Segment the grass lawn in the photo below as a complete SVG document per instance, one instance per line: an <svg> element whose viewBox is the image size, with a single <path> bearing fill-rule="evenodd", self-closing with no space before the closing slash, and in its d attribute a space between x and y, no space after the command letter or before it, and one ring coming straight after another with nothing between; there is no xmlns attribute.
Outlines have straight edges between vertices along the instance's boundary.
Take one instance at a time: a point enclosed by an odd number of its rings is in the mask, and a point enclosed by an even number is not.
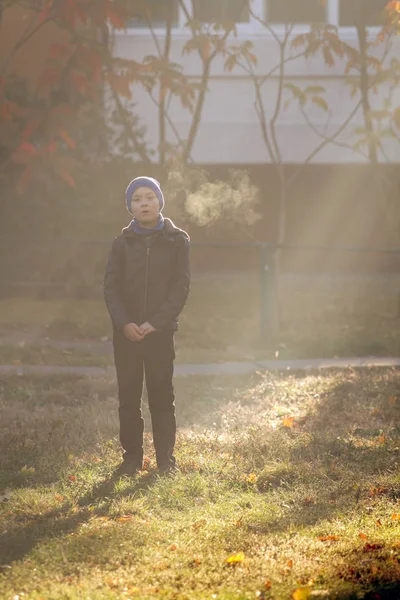
<svg viewBox="0 0 400 600"><path fill-rule="evenodd" d="M346 370L309 373L259 374L252 377L179 378L176 383L179 430L176 452L181 471L170 477L158 477L154 461L146 409L147 470L132 478L114 478L111 473L120 460L115 382L106 379L5 377L0 382L0 596L4 600L149 599L161 598L180 600L213 599L223 600L312 598L390 600L400 597L400 393L400 371L393 369Z"/></svg>
<svg viewBox="0 0 400 600"><path fill-rule="evenodd" d="M398 314L399 284L395 279L366 281L346 280L314 280L310 282L293 279L283 279L281 294L282 329L279 336L260 341L260 315L258 278L250 275L239 275L216 279L194 280L188 304L181 317L180 333L176 336L178 363L236 361L279 357L283 359L364 356L400 356L400 318ZM111 325L103 300L76 300L72 299L44 300L25 298L0 299L0 360L3 364L18 361L27 364L107 365L113 362L110 344L99 341L111 337ZM53 346L44 346L42 340L47 337L53 342ZM68 347L53 347L56 341L67 343ZM93 342L92 346L84 343L88 341Z"/></svg>

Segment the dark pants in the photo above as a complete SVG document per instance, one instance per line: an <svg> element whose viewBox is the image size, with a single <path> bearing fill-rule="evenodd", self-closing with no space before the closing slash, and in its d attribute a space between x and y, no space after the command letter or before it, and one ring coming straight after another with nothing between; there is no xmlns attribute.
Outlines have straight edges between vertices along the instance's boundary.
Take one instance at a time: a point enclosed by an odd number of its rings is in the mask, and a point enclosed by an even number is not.
<svg viewBox="0 0 400 600"><path fill-rule="evenodd" d="M143 457L143 437L144 423L141 410L141 405L143 386L143 376L145 376L148 399L152 423L154 447L155 447L157 464L160 467L174 466L175 460L173 453L175 444L176 428L174 393L172 381L173 373L173 362L175 357L173 332L155 332L149 335L140 342L133 342L127 339L122 332L114 332L114 354L118 385L119 397L120 437L121 444L125 452L125 458L129 458L141 465Z"/></svg>

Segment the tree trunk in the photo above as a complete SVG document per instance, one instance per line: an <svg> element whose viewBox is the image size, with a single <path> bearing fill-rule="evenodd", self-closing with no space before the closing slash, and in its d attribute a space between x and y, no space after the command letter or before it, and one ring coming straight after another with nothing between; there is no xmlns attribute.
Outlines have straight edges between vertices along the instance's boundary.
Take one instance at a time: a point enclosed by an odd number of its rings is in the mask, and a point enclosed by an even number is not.
<svg viewBox="0 0 400 600"><path fill-rule="evenodd" d="M161 166L165 165L166 159L166 145L167 141L166 128L166 95L165 90L166 90L164 73L162 73L160 79L159 115L159 161ZM172 35L171 35L173 20L173 3L169 1L169 7L166 26L166 35L163 56L164 70L168 65L171 47L171 41Z"/></svg>

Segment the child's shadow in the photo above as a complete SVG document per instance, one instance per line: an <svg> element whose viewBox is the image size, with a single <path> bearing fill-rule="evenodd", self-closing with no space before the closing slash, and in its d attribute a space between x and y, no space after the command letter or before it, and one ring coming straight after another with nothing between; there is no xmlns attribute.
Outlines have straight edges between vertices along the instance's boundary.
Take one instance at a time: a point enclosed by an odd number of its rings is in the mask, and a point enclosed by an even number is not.
<svg viewBox="0 0 400 600"><path fill-rule="evenodd" d="M13 562L21 560L34 548L43 542L62 536L68 535L93 517L108 516L110 505L116 499L135 494L139 490L147 490L158 480L159 476L156 472L144 472L131 478L114 475L104 480L78 500L79 511L68 515L70 508L66 506L44 513L33 522L24 523L9 532L5 532L2 537L2 543L0 547L0 572L10 567ZM88 507L100 499L104 500L100 506L92 510ZM122 485L120 490L114 486L122 479L126 485Z"/></svg>
<svg viewBox="0 0 400 600"><path fill-rule="evenodd" d="M112 501L127 496L133 495L139 491L147 491L160 477L157 472L151 471L143 471L138 475L131 477L114 474L101 482L86 494L79 499L78 506L83 507L89 506L101 498L106 501L103 505L102 510L106 511ZM122 481L127 484L120 487L122 489L115 489L117 483Z"/></svg>

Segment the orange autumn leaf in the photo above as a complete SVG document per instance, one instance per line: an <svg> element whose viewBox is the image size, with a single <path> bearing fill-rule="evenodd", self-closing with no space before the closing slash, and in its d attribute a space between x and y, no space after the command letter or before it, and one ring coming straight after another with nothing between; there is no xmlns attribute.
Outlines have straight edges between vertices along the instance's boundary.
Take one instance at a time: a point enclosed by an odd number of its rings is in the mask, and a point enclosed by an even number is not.
<svg viewBox="0 0 400 600"><path fill-rule="evenodd" d="M387 488L383 487L371 487L369 491L369 496L372 497L376 496L381 495L387 492Z"/></svg>
<svg viewBox="0 0 400 600"><path fill-rule="evenodd" d="M293 428L294 424L294 417L284 417L282 420L282 426L288 428Z"/></svg>
<svg viewBox="0 0 400 600"><path fill-rule="evenodd" d="M266 590L270 590L272 586L272 582L270 580L266 580L264 584L264 587Z"/></svg>
<svg viewBox="0 0 400 600"><path fill-rule="evenodd" d="M60 134L60 136L69 148L74 149L76 148L76 144L74 140L70 137L67 131L63 130L61 130L59 136Z"/></svg>
<svg viewBox="0 0 400 600"><path fill-rule="evenodd" d="M56 500L60 502L63 502L65 499L65 497L59 494L56 494L55 497Z"/></svg>
<svg viewBox="0 0 400 600"><path fill-rule="evenodd" d="M293 592L292 597L293 600L307 600L310 596L311 592L309 588L298 588Z"/></svg>
<svg viewBox="0 0 400 600"><path fill-rule="evenodd" d="M323 542L328 541L338 541L340 538L340 536L330 535L326 536L319 536L318 539Z"/></svg>
<svg viewBox="0 0 400 600"><path fill-rule="evenodd" d="M177 549L177 545L175 544L173 544L167 548L169 549L167 550L172 551L176 551Z"/></svg>
<svg viewBox="0 0 400 600"><path fill-rule="evenodd" d="M63 180L67 182L70 187L75 187L75 179L68 173L61 173L61 176Z"/></svg>
<svg viewBox="0 0 400 600"><path fill-rule="evenodd" d="M377 520L376 521L376 525L380 527L382 527L382 523L380 519L379 519Z"/></svg>
<svg viewBox="0 0 400 600"><path fill-rule="evenodd" d="M400 513L394 513L393 515L392 513L391 519L394 520L400 520Z"/></svg>
<svg viewBox="0 0 400 600"><path fill-rule="evenodd" d="M68 477L71 482L76 482L77 478L75 475L69 475L69 477Z"/></svg>
<svg viewBox="0 0 400 600"><path fill-rule="evenodd" d="M293 560L290 559L287 563L287 566L290 568L294 567L293 566Z"/></svg>
<svg viewBox="0 0 400 600"><path fill-rule="evenodd" d="M367 540L368 538L368 536L364 533L360 532L359 535L360 538L364 540Z"/></svg>

